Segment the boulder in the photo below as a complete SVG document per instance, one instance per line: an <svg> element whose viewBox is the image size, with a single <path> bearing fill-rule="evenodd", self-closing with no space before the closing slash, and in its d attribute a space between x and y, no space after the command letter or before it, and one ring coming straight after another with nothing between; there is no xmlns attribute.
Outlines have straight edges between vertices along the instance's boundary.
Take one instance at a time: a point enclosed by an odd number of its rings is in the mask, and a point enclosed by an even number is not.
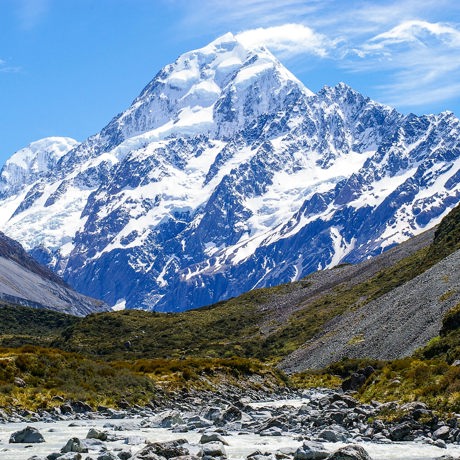
<svg viewBox="0 0 460 460"><path fill-rule="evenodd" d="M88 448L79 438L75 437L68 440L65 446L61 449L61 453L67 453L71 452L82 453L88 453Z"/></svg>
<svg viewBox="0 0 460 460"><path fill-rule="evenodd" d="M57 458L60 460L82 460L83 458L81 454L80 453L72 452L67 452L69 453L62 454Z"/></svg>
<svg viewBox="0 0 460 460"><path fill-rule="evenodd" d="M94 429L96 428L91 428L88 433L86 437L88 439L97 439L103 441L107 441L108 437L108 434L105 432L100 430Z"/></svg>
<svg viewBox="0 0 460 460"><path fill-rule="evenodd" d="M333 425L323 430L318 434L318 438L324 439L325 441L332 442L344 442L348 439L348 434L346 430L342 427L338 425Z"/></svg>
<svg viewBox="0 0 460 460"><path fill-rule="evenodd" d="M390 439L394 441L402 441L407 436L411 433L411 426L409 422L403 422L390 429Z"/></svg>
<svg viewBox="0 0 460 460"><path fill-rule="evenodd" d="M275 427L273 427L259 432L259 435L262 436L282 436L283 432L281 428Z"/></svg>
<svg viewBox="0 0 460 460"><path fill-rule="evenodd" d="M367 379L367 377L363 374L358 373L354 373L349 377L343 381L341 386L343 391L356 391L364 384Z"/></svg>
<svg viewBox="0 0 460 460"><path fill-rule="evenodd" d="M222 415L222 417L223 421L227 422L231 422L239 420L241 420L242 416L242 414L241 410L234 406L230 406Z"/></svg>
<svg viewBox="0 0 460 460"><path fill-rule="evenodd" d="M449 426L445 425L446 426L442 426L436 430L433 434L433 438L436 440L437 439L445 440L448 439L450 433L450 429L451 430Z"/></svg>
<svg viewBox="0 0 460 460"><path fill-rule="evenodd" d="M81 401L74 401L70 403L70 405L72 409L75 413L81 413L92 412L92 407L88 405L88 404Z"/></svg>
<svg viewBox="0 0 460 460"><path fill-rule="evenodd" d="M138 460L155 460L159 457L162 457L168 459L175 457L188 456L190 453L188 449L182 445L187 444L187 440L180 439L178 440L170 441L159 443L150 443L139 452L135 455L134 459Z"/></svg>
<svg viewBox="0 0 460 460"><path fill-rule="evenodd" d="M223 444L219 442L211 442L203 445L203 457L220 458L226 458L226 452L225 448Z"/></svg>
<svg viewBox="0 0 460 460"><path fill-rule="evenodd" d="M297 449L294 455L294 460L319 460L327 458L329 455L329 453L324 446L324 445L318 442L310 441L305 441L302 446Z"/></svg>
<svg viewBox="0 0 460 460"><path fill-rule="evenodd" d="M366 450L362 447L358 445L349 445L344 447L343 447L331 454L328 458L328 460L372 460Z"/></svg>
<svg viewBox="0 0 460 460"><path fill-rule="evenodd" d="M104 452L97 457L97 460L120 460L120 457L115 454L116 453L108 452Z"/></svg>
<svg viewBox="0 0 460 460"><path fill-rule="evenodd" d="M46 442L42 435L37 429L33 427L28 426L21 430L14 433L10 435L9 443L39 443Z"/></svg>
<svg viewBox="0 0 460 460"><path fill-rule="evenodd" d="M121 450L123 451L119 451L117 455L118 459L123 460L128 460L132 458L132 454L130 450Z"/></svg>
<svg viewBox="0 0 460 460"><path fill-rule="evenodd" d="M220 442L224 445L228 446L228 442L223 438L223 436L218 433L214 432L204 432L200 439L200 444L204 444L212 442Z"/></svg>
<svg viewBox="0 0 460 460"><path fill-rule="evenodd" d="M178 411L173 411L168 415L161 420L160 425L161 427L166 428L170 428L175 425L183 424L185 422L184 421L181 415Z"/></svg>

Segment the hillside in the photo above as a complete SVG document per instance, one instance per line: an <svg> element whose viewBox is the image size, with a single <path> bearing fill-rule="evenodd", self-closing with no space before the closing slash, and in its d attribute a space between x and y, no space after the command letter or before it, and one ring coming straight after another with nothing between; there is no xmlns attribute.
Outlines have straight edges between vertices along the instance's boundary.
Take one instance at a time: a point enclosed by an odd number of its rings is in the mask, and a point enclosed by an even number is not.
<svg viewBox="0 0 460 460"><path fill-rule="evenodd" d="M333 335L323 333L348 318L361 318L363 324L372 316L362 318L363 314L382 305L382 311L396 323L402 322L407 310L397 307L398 303L386 300L397 296L409 305L414 300L421 310L412 312L425 320L423 329L414 319L413 326L395 330L400 337L400 342L407 343L406 347L396 348L391 358L409 355L417 345L421 345L438 334L443 313L456 303L458 291L449 294L456 281L456 271L450 267L451 277L439 284L440 270L455 257L460 235L456 209L444 220L437 230L424 233L374 258L357 265L343 265L334 269L318 272L298 282L251 291L241 296L212 306L175 314L129 310L117 312L93 314L81 319L73 319L46 343L68 351L75 351L108 360L119 359L207 357L229 357L236 356L262 359L271 362L278 362L282 359L281 367L287 370L301 370L307 367L317 367L334 359L334 353L328 352L326 361L318 354L311 354L317 361L302 355L305 344L319 343L318 350L328 350L326 340L333 340ZM346 337L342 342L356 348L365 342L363 332L356 332L357 322L350 327L347 322ZM384 359L389 340L372 340L372 356ZM377 335L392 325L377 321L367 327L366 331ZM421 283L427 291L426 300L422 303L413 292L412 283ZM45 334L41 334L25 343L43 344ZM440 256L437 248L440 244L445 252ZM446 259L441 256L453 251ZM433 304L428 301L431 292ZM3 344L8 343L3 335ZM425 314L428 307L430 315Z"/></svg>
<svg viewBox="0 0 460 460"><path fill-rule="evenodd" d="M46 267L37 263L31 256L27 254L20 244L0 232L0 300L4 303L49 309L59 312L82 316L94 312L108 310L108 306L102 302L82 295L78 293L65 283L54 273Z"/></svg>
<svg viewBox="0 0 460 460"><path fill-rule="evenodd" d="M53 404L52 395L83 399L95 404L117 405L121 399L143 404L155 394L180 388L211 389L247 382L248 388L269 388L285 384L287 380L273 368L273 364L291 372L339 361L325 370L314 373L294 375L291 381L297 386L338 383L329 373L346 375L364 363L372 362L377 370L359 391L363 400L379 399L412 401L416 397L447 411L458 406L455 390L458 378L452 363L460 357L459 285L457 281L460 234L459 208L455 208L437 227L361 264L347 265L316 273L300 281L271 288L260 289L212 306L175 314L158 313L132 310L94 314L81 318L46 310L15 306L2 306L0 312L0 353L8 364L0 373L0 384L4 386L3 405L10 405L17 400L24 408ZM342 360L343 345L356 349L369 340L371 348L361 348L363 361ZM380 313L387 315L391 321L368 321L380 304ZM366 359L370 357L384 359L390 345L393 349L391 358L403 358L388 362ZM50 380L49 371L57 362L63 370ZM15 376L27 382L27 388L11 386ZM347 329L336 334L324 333L338 324ZM82 372L91 372L91 382L80 383ZM305 354L305 348L317 343L323 345ZM130 391L124 391L119 382L130 382ZM423 287L423 293L414 293L414 283ZM336 337L343 333L348 337L337 344ZM427 345L408 358L417 345ZM72 375L72 386L62 377ZM450 267L449 277L445 279L445 267ZM358 335L355 327L366 326ZM407 321L403 319L408 312L412 317ZM392 381L402 382L397 388ZM44 397L37 397L37 389ZM401 302L394 302L395 295Z"/></svg>

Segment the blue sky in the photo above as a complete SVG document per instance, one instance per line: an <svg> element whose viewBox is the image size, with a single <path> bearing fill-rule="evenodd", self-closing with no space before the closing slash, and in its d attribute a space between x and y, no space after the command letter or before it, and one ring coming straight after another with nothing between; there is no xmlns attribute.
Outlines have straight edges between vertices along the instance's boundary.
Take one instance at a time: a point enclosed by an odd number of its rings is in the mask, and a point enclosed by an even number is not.
<svg viewBox="0 0 460 460"><path fill-rule="evenodd" d="M126 108L159 69L184 52L202 46L230 30L251 45L265 44L310 90L317 91L325 84L332 85L343 81L373 99L394 106L404 113L430 113L451 110L460 116L460 3L455 0L392 0L370 1L345 0L17 0L0 0L0 165L17 150L30 142L46 136L67 136L82 140L100 130L112 117Z"/></svg>

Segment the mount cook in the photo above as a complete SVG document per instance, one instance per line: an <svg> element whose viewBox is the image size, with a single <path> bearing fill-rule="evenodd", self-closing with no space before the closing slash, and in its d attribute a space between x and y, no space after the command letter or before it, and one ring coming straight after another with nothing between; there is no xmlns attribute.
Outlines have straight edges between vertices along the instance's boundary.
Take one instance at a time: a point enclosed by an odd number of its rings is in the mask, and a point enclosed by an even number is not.
<svg viewBox="0 0 460 460"><path fill-rule="evenodd" d="M14 154L0 172L0 229L23 244L36 259L50 267L81 293L102 299L116 308L139 308L163 311L177 311L209 304L255 288L297 280L316 270L364 260L433 226L460 201L460 121L450 112L427 116L403 115L364 96L342 83L312 93L267 50L247 48L229 33L201 49L186 53L158 73L127 110L115 117L103 130L80 144L68 138L47 138L34 143Z"/></svg>

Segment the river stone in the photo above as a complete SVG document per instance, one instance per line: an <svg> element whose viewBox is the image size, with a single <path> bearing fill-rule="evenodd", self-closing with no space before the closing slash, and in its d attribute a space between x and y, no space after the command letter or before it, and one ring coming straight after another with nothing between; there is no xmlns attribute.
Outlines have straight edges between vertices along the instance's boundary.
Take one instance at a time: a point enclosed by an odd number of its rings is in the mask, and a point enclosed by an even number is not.
<svg viewBox="0 0 460 460"><path fill-rule="evenodd" d="M104 452L97 457L97 460L120 460L120 457L119 457L115 454L111 452Z"/></svg>
<svg viewBox="0 0 460 460"><path fill-rule="evenodd" d="M329 455L329 453L324 446L324 445L318 442L310 441L305 441L302 446L298 448L294 455L294 460L319 460L327 458Z"/></svg>
<svg viewBox="0 0 460 460"><path fill-rule="evenodd" d="M170 428L174 425L184 424L184 421L181 415L178 411L173 411L168 415L161 420L160 425L161 427L166 428Z"/></svg>
<svg viewBox="0 0 460 460"><path fill-rule="evenodd" d="M68 452L58 457L59 460L82 460L83 456L79 453L73 452Z"/></svg>
<svg viewBox="0 0 460 460"><path fill-rule="evenodd" d="M234 406L230 406L222 415L222 419L226 422L232 422L234 421L241 420L242 416L242 412L238 408Z"/></svg>
<svg viewBox="0 0 460 460"><path fill-rule="evenodd" d="M46 456L46 460L56 460L56 459L61 457L65 454L60 453L52 453Z"/></svg>
<svg viewBox="0 0 460 460"><path fill-rule="evenodd" d="M61 450L62 453L76 452L77 453L86 453L88 452L88 448L82 442L79 438L75 437L70 439L69 439L66 444Z"/></svg>
<svg viewBox="0 0 460 460"><path fill-rule="evenodd" d="M348 434L344 428L338 425L333 425L321 431L318 435L318 437L325 440L329 442L344 442L348 439Z"/></svg>
<svg viewBox="0 0 460 460"><path fill-rule="evenodd" d="M366 450L362 447L358 445L349 445L339 449L328 457L328 460L372 460Z"/></svg>
<svg viewBox="0 0 460 460"><path fill-rule="evenodd" d="M447 448L446 442L445 441L441 439L437 439L433 444L434 445L437 447L445 449Z"/></svg>
<svg viewBox="0 0 460 460"><path fill-rule="evenodd" d="M204 444L202 448L203 452L203 457L210 457L214 458L217 457L226 457L226 452L225 448L223 444L219 442L210 442L205 444Z"/></svg>
<svg viewBox="0 0 460 460"><path fill-rule="evenodd" d="M216 420L220 417L221 413L221 412L220 408L216 407L209 407L203 416L207 419L212 421Z"/></svg>
<svg viewBox="0 0 460 460"><path fill-rule="evenodd" d="M92 407L88 405L88 404L81 401L74 401L70 403L70 405L72 409L75 413L81 413L92 412Z"/></svg>
<svg viewBox="0 0 460 460"><path fill-rule="evenodd" d="M201 436L200 441L201 444L205 444L211 442L216 442L214 441L220 442L224 445L229 445L227 441L223 438L223 436L218 433L214 432L206 432Z"/></svg>
<svg viewBox="0 0 460 460"><path fill-rule="evenodd" d="M442 426L433 433L434 440L435 439L440 439L444 440L448 439L450 432L450 427L446 425L444 426Z"/></svg>
<svg viewBox="0 0 460 460"><path fill-rule="evenodd" d="M405 437L411 433L411 426L409 422L403 422L403 423L396 425L394 428L390 429L390 439L394 441L402 441Z"/></svg>
<svg viewBox="0 0 460 460"><path fill-rule="evenodd" d="M128 460L132 458L132 452L129 450L121 450L123 451L119 451L117 454L118 459L123 460Z"/></svg>
<svg viewBox="0 0 460 460"><path fill-rule="evenodd" d="M100 430L94 429L96 428L91 428L88 433L86 437L88 439L97 439L102 441L106 441L108 438L108 434L105 432Z"/></svg>
<svg viewBox="0 0 460 460"><path fill-rule="evenodd" d="M170 441L159 443L150 443L144 448L134 457L135 459L150 460L155 460L159 457L163 457L169 459L175 457L188 456L190 453L188 449L182 445L187 444L187 440L183 439L178 440Z"/></svg>
<svg viewBox="0 0 460 460"><path fill-rule="evenodd" d="M45 441L41 433L37 429L33 427L28 426L22 430L18 431L14 433L10 436L9 443L41 443L45 442Z"/></svg>

